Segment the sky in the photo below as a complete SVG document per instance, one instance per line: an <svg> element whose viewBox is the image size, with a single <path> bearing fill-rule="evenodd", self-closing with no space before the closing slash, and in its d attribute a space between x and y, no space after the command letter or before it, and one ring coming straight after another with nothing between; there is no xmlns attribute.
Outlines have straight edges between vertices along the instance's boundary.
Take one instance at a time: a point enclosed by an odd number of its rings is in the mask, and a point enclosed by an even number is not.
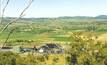
<svg viewBox="0 0 107 65"><path fill-rule="evenodd" d="M23 17L37 17L35 18L44 17L53 17L68 16L94 16L103 15L107 15L107 0L34 0L34 1L30 7L25 13L25 16ZM5 14L3 14L7 17L18 17L21 12L27 5L28 0L10 0L10 2L7 8L6 9ZM6 0L0 0L1 2L4 1L4 3L1 3L1 7L3 8L3 4L4 4Z"/></svg>

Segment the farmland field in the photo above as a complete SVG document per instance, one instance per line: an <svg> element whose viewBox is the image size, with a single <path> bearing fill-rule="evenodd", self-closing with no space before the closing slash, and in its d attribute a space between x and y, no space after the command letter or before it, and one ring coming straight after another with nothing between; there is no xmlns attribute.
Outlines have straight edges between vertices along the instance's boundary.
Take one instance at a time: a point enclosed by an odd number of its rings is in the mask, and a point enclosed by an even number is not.
<svg viewBox="0 0 107 65"><path fill-rule="evenodd" d="M16 28L13 34L11 34L10 39L9 37L8 43L17 42L18 40L29 41L29 40L37 42L43 42L54 41L58 41L62 42L60 41L70 42L71 40L69 38L73 32L91 32L97 36L100 37L101 35L106 36L102 34L106 34L107 30L107 19L98 19L90 18L92 19L88 18L89 19L81 18L65 18L61 17L63 18L41 18L33 19L35 18L26 19L22 19L20 20L15 23L14 23L7 28L9 29L7 29L0 35L0 39L1 43L3 42L9 33L10 30L16 27ZM10 20L12 20L12 18L8 19L10 18L6 18L6 21ZM8 22L6 22L3 24L6 25L4 24ZM2 30L2 27L1 28Z"/></svg>
<svg viewBox="0 0 107 65"><path fill-rule="evenodd" d="M23 58L23 56L22 58L23 52L21 56L16 53L14 53L8 52L8 54L4 53L0 53L0 59L2 59L6 56L5 60L2 61L0 60L1 65L6 65L5 62L9 65L11 65L11 63L18 65L44 65L45 62L45 65L60 65L64 64L69 65L73 63L75 63L81 65L103 65L104 61L106 61L107 57L107 36L107 19L103 18L88 17L84 18L78 17L60 17L58 18L23 18L14 23L10 25L9 26L6 30L1 33L0 34L0 44L2 45L5 41L10 31L15 28L15 29L11 35L10 34L9 38L6 43L5 46L13 46L23 45L23 47L26 46L32 46L36 45L37 46L41 46L42 44L53 43L57 43L64 47L64 51L66 51L62 54L42 54L44 56L35 55L32 53L28 53L28 55ZM10 21L14 19L8 17L4 19L4 23L1 25L0 30ZM75 62L72 60L73 58L75 61ZM23 61L25 62L20 62ZM9 63L8 61L9 59ZM27 60L24 60L25 59ZM35 59L37 60L34 60Z"/></svg>

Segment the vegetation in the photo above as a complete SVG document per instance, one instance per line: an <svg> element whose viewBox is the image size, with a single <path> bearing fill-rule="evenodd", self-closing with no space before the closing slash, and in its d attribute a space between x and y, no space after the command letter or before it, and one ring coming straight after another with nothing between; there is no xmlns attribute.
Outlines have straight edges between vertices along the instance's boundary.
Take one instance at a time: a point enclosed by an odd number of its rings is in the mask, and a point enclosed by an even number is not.
<svg viewBox="0 0 107 65"><path fill-rule="evenodd" d="M14 32L10 37L8 41L8 43L12 43L12 44L18 41L19 40L25 41L28 42L26 41L31 40L35 42L44 42L45 40L50 41L64 41L69 42L70 40L68 39L72 32L84 31L89 32L87 31L92 31L94 33L99 36L102 34L106 33L107 31L107 19L98 19L98 17L94 18L80 18L82 17L78 18L79 17L75 18L64 17L60 18L36 18L38 19L32 18L28 18L30 19L23 18L17 22L10 25L6 31L5 31L1 34L0 39L1 42L5 40L5 39L9 33L9 31L15 27L17 27L17 28ZM6 25L5 24L6 22L7 24L8 20L14 20L11 18L6 18L4 23L2 26ZM1 30L3 28L1 27L0 27Z"/></svg>
<svg viewBox="0 0 107 65"><path fill-rule="evenodd" d="M15 23L14 23L7 28L4 32L5 33L0 34L0 43L4 42L4 41L7 36L9 31L15 27L18 27L10 37L6 44L7 46L22 45L37 45L43 42L51 42L55 41L61 43L61 42L65 42L64 44L60 44L65 46L64 51L65 49L65 53L63 54L42 54L28 53L27 55L23 54L18 54L10 52L0 52L0 65L65 65L63 64L68 65L106 65L107 61L107 33L106 35L107 29L107 20L103 15L103 18L99 18L100 16L99 17L93 18L88 17L90 18L84 17L86 18L80 17L73 17L75 18L69 17L49 18L40 18L34 19L36 18L24 19L24 18ZM8 18L4 19L6 20L4 24L0 27L1 30L3 25L4 26L8 21L8 20L12 20L12 18Z"/></svg>

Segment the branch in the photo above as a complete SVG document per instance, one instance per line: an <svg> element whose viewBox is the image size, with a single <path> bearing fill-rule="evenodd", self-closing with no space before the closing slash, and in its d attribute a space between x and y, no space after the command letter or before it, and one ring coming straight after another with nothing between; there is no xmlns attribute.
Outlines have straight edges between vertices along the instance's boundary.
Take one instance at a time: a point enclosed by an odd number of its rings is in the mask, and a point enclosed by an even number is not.
<svg viewBox="0 0 107 65"><path fill-rule="evenodd" d="M15 28L11 30L8 35L5 41L1 47L0 49L2 49L4 47L8 40L10 36L14 31L15 30L17 29Z"/></svg>
<svg viewBox="0 0 107 65"><path fill-rule="evenodd" d="M6 24L0 32L1 33L8 28L8 26L15 22L24 16L24 12L28 9L34 0L29 0L29 4L28 5L21 13L18 18L17 18L13 20L8 23L7 22L7 26ZM14 31L16 28L15 28L11 30L8 35L5 41L1 47L0 49L2 49L7 42L10 36ZM5 9L7 6L10 0L8 0L6 4L6 5L3 10L2 19L3 19ZM1 21L2 23L2 20Z"/></svg>
<svg viewBox="0 0 107 65"><path fill-rule="evenodd" d="M0 24L2 24L4 13L6 8L10 1L11 0L7 0L6 3L6 4L3 9L2 12Z"/></svg>
<svg viewBox="0 0 107 65"><path fill-rule="evenodd" d="M19 17L22 17L23 16L25 11L29 8L34 0L29 0L29 4L28 5L21 13Z"/></svg>
<svg viewBox="0 0 107 65"><path fill-rule="evenodd" d="M1 31L0 32L1 34L6 28L7 30L7 27L11 24L15 22L24 16L24 12L28 9L34 0L29 0L29 4L28 5L21 13L19 17L11 21L6 25L5 25Z"/></svg>

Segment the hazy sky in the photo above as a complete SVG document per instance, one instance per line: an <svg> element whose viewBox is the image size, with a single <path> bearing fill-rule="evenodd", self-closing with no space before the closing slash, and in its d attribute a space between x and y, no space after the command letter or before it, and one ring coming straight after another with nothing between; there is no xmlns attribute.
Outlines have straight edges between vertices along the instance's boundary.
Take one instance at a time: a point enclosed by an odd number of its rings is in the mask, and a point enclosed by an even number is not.
<svg viewBox="0 0 107 65"><path fill-rule="evenodd" d="M24 17L52 17L67 16L92 16L103 15L107 15L107 0L35 0L32 4L30 8L26 11L26 16ZM5 15L5 16L16 17L18 16L21 11L25 8L27 0L10 0L10 2L6 10ZM0 0L1 1L3 0Z"/></svg>

